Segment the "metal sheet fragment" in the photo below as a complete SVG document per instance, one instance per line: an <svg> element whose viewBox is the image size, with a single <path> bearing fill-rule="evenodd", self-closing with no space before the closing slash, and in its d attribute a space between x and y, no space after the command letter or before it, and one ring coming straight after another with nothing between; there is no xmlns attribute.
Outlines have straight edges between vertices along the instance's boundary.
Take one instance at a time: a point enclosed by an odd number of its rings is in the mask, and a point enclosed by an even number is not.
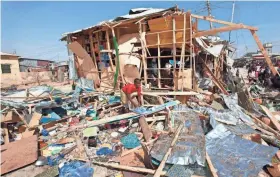
<svg viewBox="0 0 280 177"><path fill-rule="evenodd" d="M240 137L235 135L231 132L223 125L219 124L210 132L206 136L206 150L210 157L219 177L241 177L239 176L248 177L256 177L265 164L271 164L271 159L279 149L270 146L266 146L247 140L243 139Z"/></svg>

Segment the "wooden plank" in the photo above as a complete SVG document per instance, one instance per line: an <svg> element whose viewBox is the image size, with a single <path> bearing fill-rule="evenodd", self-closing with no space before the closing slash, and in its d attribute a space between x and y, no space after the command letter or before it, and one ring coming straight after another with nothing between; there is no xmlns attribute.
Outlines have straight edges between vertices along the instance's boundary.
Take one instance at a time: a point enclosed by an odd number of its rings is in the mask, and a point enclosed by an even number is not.
<svg viewBox="0 0 280 177"><path fill-rule="evenodd" d="M183 123L182 125L181 123L177 130L174 138L168 150L162 160L154 175L154 177L158 177L161 176L161 175L163 171L162 171L168 158L171 153L171 151L175 144L183 127Z"/></svg>
<svg viewBox="0 0 280 177"><path fill-rule="evenodd" d="M27 127L27 128L31 128L30 127L27 123L23 116L22 115L18 113L16 109L13 109L13 110L19 117Z"/></svg>
<svg viewBox="0 0 280 177"><path fill-rule="evenodd" d="M88 124L83 125L79 125L70 127L69 131L76 130L74 129L80 128L84 128L89 127L96 126L108 123L119 121L124 119L128 119L139 118L140 116L144 116L152 114L159 112L163 110L167 107L171 107L179 104L181 102L177 101L171 101L173 102L168 102L163 105L158 106L154 107L153 111L149 111L142 115L138 114L133 112L119 115L107 118L102 119L89 122L88 123Z"/></svg>
<svg viewBox="0 0 280 177"><path fill-rule="evenodd" d="M271 121L277 129L279 132L280 130L280 125L276 118L274 116L268 109L268 108L262 105L260 105L263 110L271 120Z"/></svg>
<svg viewBox="0 0 280 177"><path fill-rule="evenodd" d="M109 31L107 28L106 33L106 38L107 50L111 50L110 43L109 35ZM113 72L113 66L112 57L112 53L110 52L108 52L110 63L110 67Z"/></svg>
<svg viewBox="0 0 280 177"><path fill-rule="evenodd" d="M3 125L3 129L5 134L4 138L5 144L6 144L10 143L9 138L9 132L8 128L7 123L4 123ZM3 149L3 148L2 147L2 149Z"/></svg>
<svg viewBox="0 0 280 177"><path fill-rule="evenodd" d="M148 20L149 27L151 32L156 32L163 31L172 30L173 19L176 20L176 24L175 28L178 29L183 29L184 18L183 15L185 14L179 14L181 15L176 15L164 17ZM189 26L186 27L189 28Z"/></svg>
<svg viewBox="0 0 280 177"><path fill-rule="evenodd" d="M20 116L15 115L13 112L14 111L9 111L4 117L2 114L1 119L1 123L4 122L17 122L22 120L18 117Z"/></svg>
<svg viewBox="0 0 280 177"><path fill-rule="evenodd" d="M202 63L207 71L212 77L213 80L215 84L224 94L229 95L229 94L222 85L217 79L212 72L208 67L202 58L198 57L201 59Z"/></svg>
<svg viewBox="0 0 280 177"><path fill-rule="evenodd" d="M175 92L142 92L143 95L154 96L166 96L164 95L173 96L178 96L183 95L181 96L185 95L186 96L197 95L200 93L189 91L191 92L177 92L173 91Z"/></svg>
<svg viewBox="0 0 280 177"><path fill-rule="evenodd" d="M22 138L28 138L34 135L35 130L28 131L30 130L26 129L26 131L22 133Z"/></svg>
<svg viewBox="0 0 280 177"><path fill-rule="evenodd" d="M130 171L134 172L143 173L154 174L155 172L155 170L145 168L135 167L127 166L123 165L119 165L110 163L107 163L94 161L92 163L96 165L104 166L106 167L113 168L121 170ZM162 171L164 172L161 172L161 175L166 175L166 172Z"/></svg>
<svg viewBox="0 0 280 177"><path fill-rule="evenodd" d="M209 166L211 172L213 176L214 177L218 177L217 172L217 171L213 165L211 160L207 152L206 153L206 159Z"/></svg>
<svg viewBox="0 0 280 177"><path fill-rule="evenodd" d="M233 23L225 21L214 19L211 17L207 16L203 16L192 14L191 13L191 17L204 20L211 21L211 22L223 24L228 25L236 25L236 23ZM246 29L254 30L254 31L258 30L258 28L250 26L244 25L242 26Z"/></svg>
<svg viewBox="0 0 280 177"><path fill-rule="evenodd" d="M92 73L90 72L93 71L97 71L95 67L91 57L89 55L82 47L79 43L75 41L68 45L69 49L77 56L75 61L77 62L77 68L80 73L80 76L84 76L85 78L94 80L95 82L99 82L99 78L98 74Z"/></svg>
<svg viewBox="0 0 280 177"><path fill-rule="evenodd" d="M93 61L95 65L96 70L98 66L97 67L97 63L95 53L93 43L92 33L93 34L90 30L89 34L90 46L91 56L93 57Z"/></svg>
<svg viewBox="0 0 280 177"><path fill-rule="evenodd" d="M159 34L157 34L158 40L158 88L161 88L161 74L160 67L161 69L160 64L161 66L160 59L160 39Z"/></svg>
<svg viewBox="0 0 280 177"><path fill-rule="evenodd" d="M173 60L174 64L173 69L174 75L176 71L176 53L177 55L176 50L176 35L175 37L176 23L174 16L172 19L172 24L173 28L172 26L173 34Z"/></svg>
<svg viewBox="0 0 280 177"><path fill-rule="evenodd" d="M1 153L1 158L2 162L1 167L1 175L2 175L11 171L27 165L32 163L36 161L38 157L38 152L37 135L33 135L33 136L16 141L6 144L1 147L1 149L5 150Z"/></svg>
<svg viewBox="0 0 280 177"><path fill-rule="evenodd" d="M275 69L271 61L271 60L268 55L261 42L258 37L256 33L256 31L251 30L251 33L258 46L264 57L266 62L268 65L270 69L273 74L274 75L278 74L279 75L278 71Z"/></svg>
<svg viewBox="0 0 280 177"><path fill-rule="evenodd" d="M149 142L152 136L152 131L151 131L147 122L145 118L146 117L140 117L139 119L139 123L144 136L145 141L148 142Z"/></svg>
<svg viewBox="0 0 280 177"><path fill-rule="evenodd" d="M244 25L240 24L235 24L237 25L223 26L225 27L216 28L205 31L200 32L196 32L193 36L193 38L202 37L200 36L214 35L218 33L230 31L234 30L243 29L244 29Z"/></svg>
<svg viewBox="0 0 280 177"><path fill-rule="evenodd" d="M142 39L142 34L143 36L142 31L142 27L140 22L139 25L139 32L141 44L142 52L142 57L141 55L142 59L143 67L144 76L144 80L145 86L148 84L147 79L147 72L146 68L147 70L147 65L145 57L146 57L145 50L145 46L143 45L145 45Z"/></svg>
<svg viewBox="0 0 280 177"><path fill-rule="evenodd" d="M34 112L30 121L29 124L30 127L37 126L39 125L39 122L42 116L42 114L35 112Z"/></svg>

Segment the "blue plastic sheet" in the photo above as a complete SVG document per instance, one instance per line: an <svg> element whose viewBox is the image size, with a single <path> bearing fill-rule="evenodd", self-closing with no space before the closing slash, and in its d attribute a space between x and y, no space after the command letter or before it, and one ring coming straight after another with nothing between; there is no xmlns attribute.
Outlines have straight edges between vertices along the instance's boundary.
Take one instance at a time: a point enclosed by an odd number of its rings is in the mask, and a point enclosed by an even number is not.
<svg viewBox="0 0 280 177"><path fill-rule="evenodd" d="M112 149L111 149L107 147L103 147L98 150L96 152L97 155L111 155L113 153Z"/></svg>
<svg viewBox="0 0 280 177"><path fill-rule="evenodd" d="M140 142L136 134L135 133L131 133L133 134L130 134L122 138L121 137L121 141L125 148L130 149L134 148L138 146L140 146Z"/></svg>
<svg viewBox="0 0 280 177"><path fill-rule="evenodd" d="M235 135L231 132L223 125L219 124L210 132L206 136L206 150L215 168L219 177L245 177L258 176L258 174L263 167L264 166L271 163L271 159L279 149L270 146L266 146L247 140L243 139L240 137Z"/></svg>
<svg viewBox="0 0 280 177"><path fill-rule="evenodd" d="M113 104L114 103L119 103L121 101L120 96L109 96L109 100L108 101L109 105Z"/></svg>
<svg viewBox="0 0 280 177"><path fill-rule="evenodd" d="M60 160L61 160L65 157L64 156L63 154L58 154L58 156L54 156L54 157L51 156L47 157L48 165L53 166L58 165Z"/></svg>
<svg viewBox="0 0 280 177"><path fill-rule="evenodd" d="M59 177L92 177L93 173L94 173L94 169L87 164L79 161L72 161L70 162L66 162L63 167L59 169Z"/></svg>

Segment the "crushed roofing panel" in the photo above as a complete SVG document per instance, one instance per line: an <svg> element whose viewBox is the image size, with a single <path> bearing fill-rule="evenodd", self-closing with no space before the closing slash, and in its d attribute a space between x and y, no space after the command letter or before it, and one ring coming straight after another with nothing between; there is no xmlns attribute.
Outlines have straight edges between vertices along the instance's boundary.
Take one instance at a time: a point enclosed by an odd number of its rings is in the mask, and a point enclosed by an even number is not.
<svg viewBox="0 0 280 177"><path fill-rule="evenodd" d="M160 12L163 11L167 10L166 9L162 9L146 8L136 8L129 10L136 14L128 14L121 16L115 18L114 20L112 19L100 22L95 25L85 28L81 29L71 32L67 32L62 34L62 39L66 37L69 34L77 33L82 31L85 30L95 27L99 26L106 22L112 22L121 20L126 19L131 19L136 18L147 15ZM136 13L134 12L140 11L144 11L142 10L147 10L145 11L140 13Z"/></svg>

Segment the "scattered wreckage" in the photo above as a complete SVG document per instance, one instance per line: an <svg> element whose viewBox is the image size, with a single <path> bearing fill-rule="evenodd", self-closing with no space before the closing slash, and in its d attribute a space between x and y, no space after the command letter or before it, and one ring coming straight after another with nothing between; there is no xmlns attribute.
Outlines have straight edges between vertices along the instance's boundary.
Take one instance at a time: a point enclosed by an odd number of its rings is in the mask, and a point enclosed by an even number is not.
<svg viewBox="0 0 280 177"><path fill-rule="evenodd" d="M67 34L62 40L67 40L70 53L74 53L70 60L70 78L78 77L73 88L69 85L59 89L48 86L38 86L23 90L4 92L1 97L1 145L1 176L33 163L38 168L49 166L44 172L33 176L127 176L194 176L270 176L279 176L280 118L279 108L266 102L270 96L260 94L252 96L246 85L236 81L228 68L227 60L230 48L226 42L216 38L206 37L220 32L239 29L249 29L258 43L254 27L222 21L183 12L174 7L169 9L132 9L129 14L90 28ZM140 107L133 109L128 113L123 113L119 85L128 83L143 75L145 84L142 88L142 97L144 104ZM227 25L219 28L203 31L197 30L198 18ZM155 62L158 67L151 67L151 73L147 65ZM168 70L166 78L160 70ZM112 41L115 53L114 60L111 46ZM160 68L167 63L168 68ZM113 29L117 29L117 38ZM88 34L88 38L80 37ZM269 57L266 58L269 66ZM163 82L168 79L172 82Z"/></svg>

